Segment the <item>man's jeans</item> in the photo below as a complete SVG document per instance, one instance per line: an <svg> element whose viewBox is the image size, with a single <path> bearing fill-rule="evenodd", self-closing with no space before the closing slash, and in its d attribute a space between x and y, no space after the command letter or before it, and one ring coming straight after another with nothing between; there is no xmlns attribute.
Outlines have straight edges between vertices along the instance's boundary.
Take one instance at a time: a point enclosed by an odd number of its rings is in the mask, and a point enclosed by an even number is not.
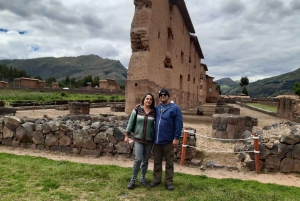
<svg viewBox="0 0 300 201"><path fill-rule="evenodd" d="M135 150L135 160L133 166L133 172L132 179L130 180L136 181L139 170L141 169L141 180L146 178L145 177L147 172L148 166L148 160L149 160L153 144L146 144L138 142L135 142L134 146Z"/></svg>

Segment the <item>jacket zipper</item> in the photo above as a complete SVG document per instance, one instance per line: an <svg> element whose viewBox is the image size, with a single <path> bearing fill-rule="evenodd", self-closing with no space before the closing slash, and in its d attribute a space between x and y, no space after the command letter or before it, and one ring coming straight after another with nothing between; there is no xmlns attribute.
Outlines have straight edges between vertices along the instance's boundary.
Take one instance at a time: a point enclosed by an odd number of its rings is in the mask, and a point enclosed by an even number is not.
<svg viewBox="0 0 300 201"><path fill-rule="evenodd" d="M158 125L158 129L156 143L158 143L159 135L159 131L161 120L162 114L170 108L173 106L171 106L167 108L163 111L162 112L162 108L160 104L160 111L161 111Z"/></svg>

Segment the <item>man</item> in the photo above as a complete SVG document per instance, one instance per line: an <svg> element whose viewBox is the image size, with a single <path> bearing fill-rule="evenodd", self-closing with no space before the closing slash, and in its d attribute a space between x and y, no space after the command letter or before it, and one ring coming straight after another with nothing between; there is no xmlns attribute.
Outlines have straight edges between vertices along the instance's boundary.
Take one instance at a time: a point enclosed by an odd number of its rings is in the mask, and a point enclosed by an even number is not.
<svg viewBox="0 0 300 201"><path fill-rule="evenodd" d="M174 189L173 183L174 167L173 161L174 159L174 148L177 148L183 127L182 115L181 110L174 102L169 100L170 96L168 90L163 87L159 92L159 98L161 102L156 108L156 113L155 134L154 145L153 149L154 157L154 164L153 181L149 185L150 189L161 183L162 177L162 164L163 158L164 156L166 161L165 168L165 183L168 190L173 191Z"/></svg>

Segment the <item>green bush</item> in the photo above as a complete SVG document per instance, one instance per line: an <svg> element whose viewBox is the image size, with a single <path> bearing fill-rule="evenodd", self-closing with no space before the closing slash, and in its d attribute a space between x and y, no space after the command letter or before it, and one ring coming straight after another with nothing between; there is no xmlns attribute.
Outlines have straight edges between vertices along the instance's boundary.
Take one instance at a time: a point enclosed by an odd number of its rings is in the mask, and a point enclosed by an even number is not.
<svg viewBox="0 0 300 201"><path fill-rule="evenodd" d="M69 101L67 100L53 100L54 104L56 101L56 105L68 104Z"/></svg>
<svg viewBox="0 0 300 201"><path fill-rule="evenodd" d="M0 101L0 107L4 107L5 106L5 102L4 101Z"/></svg>
<svg viewBox="0 0 300 201"><path fill-rule="evenodd" d="M93 100L93 103L96 103L107 102L107 99L105 98L101 98L103 99L99 99Z"/></svg>

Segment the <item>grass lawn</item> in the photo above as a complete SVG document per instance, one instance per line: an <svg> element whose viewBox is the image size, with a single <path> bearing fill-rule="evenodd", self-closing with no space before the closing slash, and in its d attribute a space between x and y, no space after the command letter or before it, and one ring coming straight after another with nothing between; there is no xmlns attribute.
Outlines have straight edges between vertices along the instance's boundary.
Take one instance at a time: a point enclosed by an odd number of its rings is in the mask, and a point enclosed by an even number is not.
<svg viewBox="0 0 300 201"><path fill-rule="evenodd" d="M171 192L166 190L163 184L152 189L144 188L138 183L134 190L128 190L127 185L130 179L131 173L131 168L125 168L112 165L96 165L77 163L65 161L56 161L40 157L24 156L13 155L13 154L0 153L0 196L1 200L92 200L154 200L158 201L173 200L182 201L180 200L235 201L252 200L275 201L286 200L291 201L300 199L300 189L295 187L291 187L272 184L264 184L254 181L246 181L235 179L219 179L209 178L205 176L198 176L179 173L175 173L174 178L175 191ZM152 171L149 171L147 176L149 182L152 178Z"/></svg>
<svg viewBox="0 0 300 201"><path fill-rule="evenodd" d="M0 100L5 102L7 106L8 104L12 102L25 101L30 101L38 103L44 103L53 101L58 100L65 100L70 101L83 100L96 101L94 100L116 101L124 101L125 98L124 95L114 95L92 94L80 94L72 93L67 91L63 92L41 92L26 90L14 90L2 89L4 90L0 90Z"/></svg>
<svg viewBox="0 0 300 201"><path fill-rule="evenodd" d="M277 107L273 106L266 105L258 103L247 103L247 105L248 105L259 108L270 111L275 112L277 112Z"/></svg>

